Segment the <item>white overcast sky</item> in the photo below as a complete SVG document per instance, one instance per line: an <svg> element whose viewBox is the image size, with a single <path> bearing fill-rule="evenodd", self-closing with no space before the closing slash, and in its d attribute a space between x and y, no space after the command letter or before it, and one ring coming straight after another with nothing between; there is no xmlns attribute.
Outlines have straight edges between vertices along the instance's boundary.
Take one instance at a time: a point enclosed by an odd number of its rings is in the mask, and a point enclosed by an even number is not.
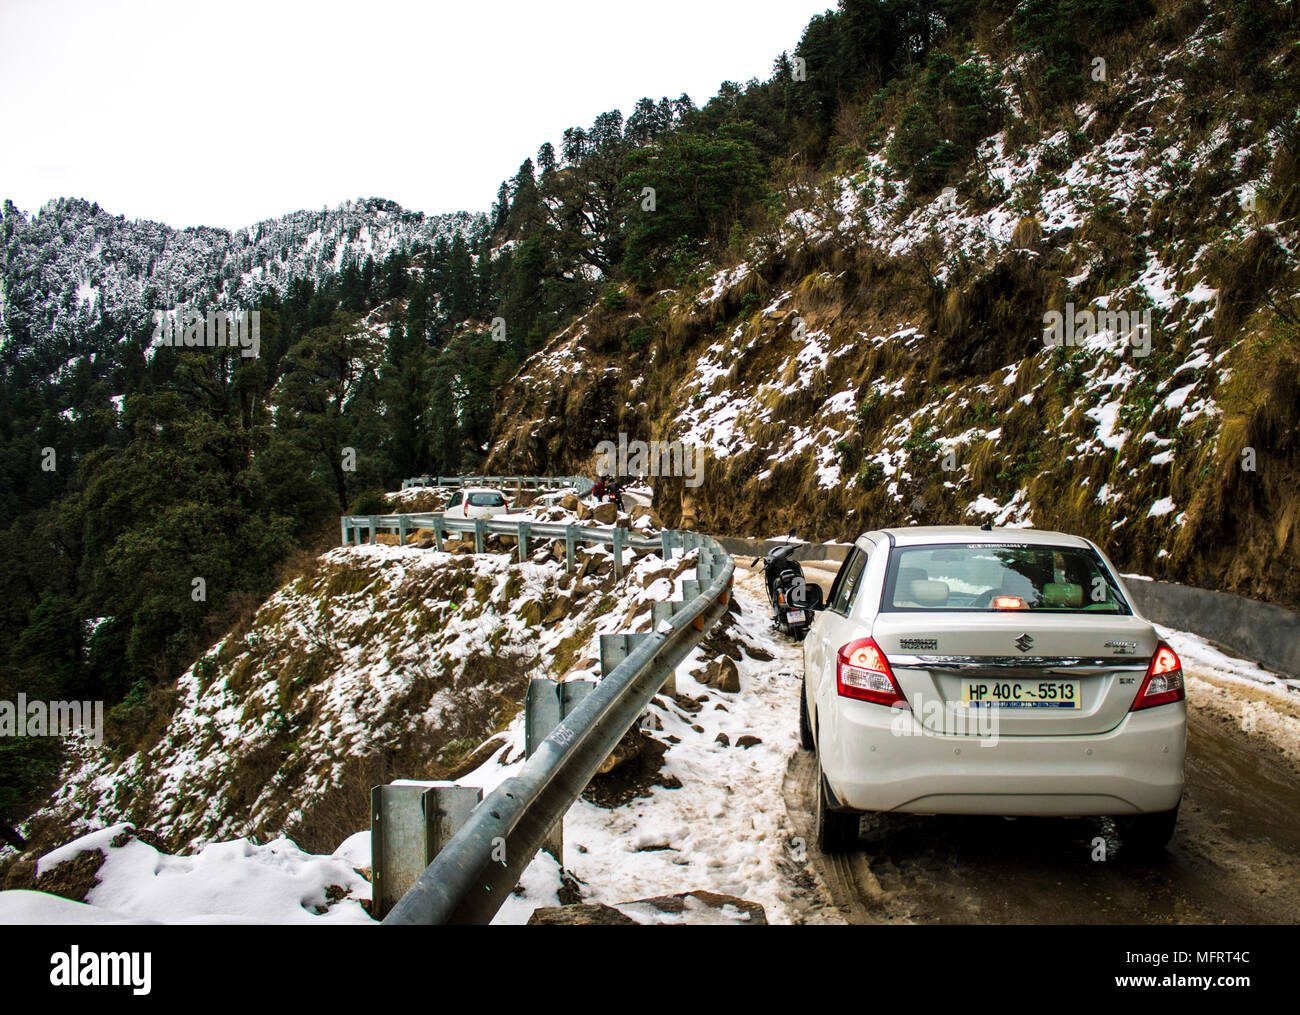
<svg viewBox="0 0 1300 1015"><path fill-rule="evenodd" d="M4 142L0 149L0 195L30 213L54 197L84 197L110 212L172 224L238 227L298 209L333 206L349 198L381 196L422 211L488 210L499 184L547 139L558 147L566 126L589 126L597 113L618 107L626 117L639 97L689 94L700 105L725 81L767 77L777 54L794 48L807 21L835 0L459 0L455 2L276 2L167 3L42 0L0 0L0 97Z"/></svg>

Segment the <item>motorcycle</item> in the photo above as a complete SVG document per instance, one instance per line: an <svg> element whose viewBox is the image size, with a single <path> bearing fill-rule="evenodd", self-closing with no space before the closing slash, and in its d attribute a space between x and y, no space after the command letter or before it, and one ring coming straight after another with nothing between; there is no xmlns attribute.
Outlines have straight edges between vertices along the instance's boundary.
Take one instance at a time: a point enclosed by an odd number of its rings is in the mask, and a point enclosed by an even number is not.
<svg viewBox="0 0 1300 1015"><path fill-rule="evenodd" d="M622 486L615 482L601 483L592 491L598 503L610 502L615 504L620 512L625 512Z"/></svg>
<svg viewBox="0 0 1300 1015"><path fill-rule="evenodd" d="M803 640L818 610L822 609L822 591L820 585L807 583L801 566L791 557L798 545L788 542L774 547L761 558L755 558L750 567L756 567L761 562L767 590L774 617L775 627L798 640ZM795 534L793 529L788 538L793 539Z"/></svg>

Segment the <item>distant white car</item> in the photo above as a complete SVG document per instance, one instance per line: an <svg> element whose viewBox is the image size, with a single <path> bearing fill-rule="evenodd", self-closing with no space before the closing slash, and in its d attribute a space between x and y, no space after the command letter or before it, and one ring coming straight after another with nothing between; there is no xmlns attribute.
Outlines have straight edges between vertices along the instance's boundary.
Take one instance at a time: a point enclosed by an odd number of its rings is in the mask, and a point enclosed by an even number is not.
<svg viewBox="0 0 1300 1015"><path fill-rule="evenodd" d="M443 511L444 516L448 518L467 519L496 516L508 513L510 507L503 494L498 490L485 488L468 487L453 493Z"/></svg>
<svg viewBox="0 0 1300 1015"><path fill-rule="evenodd" d="M801 743L818 755L817 837L824 852L856 848L862 812L1116 817L1123 845L1138 851L1164 848L1173 832L1183 788L1187 710L1180 659L1136 610L1113 565L1091 541L1075 536L1039 530L959 527L918 527L867 532L856 540L804 642L804 685L801 706Z"/></svg>

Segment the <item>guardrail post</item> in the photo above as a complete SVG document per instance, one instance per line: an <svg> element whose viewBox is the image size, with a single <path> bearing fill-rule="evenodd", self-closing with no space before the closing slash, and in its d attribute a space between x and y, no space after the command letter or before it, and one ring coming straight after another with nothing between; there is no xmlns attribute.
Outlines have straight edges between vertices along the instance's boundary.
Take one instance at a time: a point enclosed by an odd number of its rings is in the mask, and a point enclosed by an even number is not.
<svg viewBox="0 0 1300 1015"><path fill-rule="evenodd" d="M382 919L409 889L466 820L482 798L482 788L428 782L399 785L393 784L373 787L371 800L372 884L372 917Z"/></svg>
<svg viewBox="0 0 1300 1015"><path fill-rule="evenodd" d="M444 548L442 524L443 516L441 513L434 513L433 518L434 523L433 525L435 550L441 552Z"/></svg>
<svg viewBox="0 0 1300 1015"><path fill-rule="evenodd" d="M399 516L399 545L404 546L406 545L408 526L407 515L403 514Z"/></svg>
<svg viewBox="0 0 1300 1015"><path fill-rule="evenodd" d="M559 682L546 678L533 678L529 683L525 704L525 756L530 757L542 742L595 686L595 682L582 680ZM542 848L563 867L563 816L550 830Z"/></svg>
<svg viewBox="0 0 1300 1015"><path fill-rule="evenodd" d="M626 633L604 634L600 636L600 668L602 678L606 676L634 650L638 644L651 634L644 632Z"/></svg>
<svg viewBox="0 0 1300 1015"><path fill-rule="evenodd" d="M518 524L518 532L517 536L518 550L518 559L520 563L526 562L528 555L528 547L530 531L530 523L523 521Z"/></svg>
<svg viewBox="0 0 1300 1015"><path fill-rule="evenodd" d="M648 632L610 634L600 635L600 667L602 679L606 676L634 650L640 642L653 635ZM676 695L675 670L669 672L660 689L671 695Z"/></svg>
<svg viewBox="0 0 1300 1015"><path fill-rule="evenodd" d="M475 552L480 554L484 552L487 519L483 517L474 518L475 527L474 532L475 548Z"/></svg>
<svg viewBox="0 0 1300 1015"><path fill-rule="evenodd" d="M342 546L349 546L349 526L347 517L344 515L341 519L341 530Z"/></svg>
<svg viewBox="0 0 1300 1015"><path fill-rule="evenodd" d="M614 575L616 579L622 578L624 569L623 558L623 552L626 530L615 525L612 535L612 547L614 558Z"/></svg>
<svg viewBox="0 0 1300 1015"><path fill-rule="evenodd" d="M372 546L376 541L378 516L367 516L369 532L368 541Z"/></svg>

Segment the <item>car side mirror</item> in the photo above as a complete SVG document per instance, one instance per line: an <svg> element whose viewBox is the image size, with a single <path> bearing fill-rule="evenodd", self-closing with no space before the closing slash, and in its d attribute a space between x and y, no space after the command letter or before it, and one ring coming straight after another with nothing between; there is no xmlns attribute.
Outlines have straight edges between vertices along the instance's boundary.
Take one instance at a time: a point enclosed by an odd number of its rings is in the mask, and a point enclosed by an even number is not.
<svg viewBox="0 0 1300 1015"><path fill-rule="evenodd" d="M823 592L819 584L806 582L801 586L797 586L793 592L802 594L791 596L791 604L812 611L819 611L824 609Z"/></svg>
<svg viewBox="0 0 1300 1015"><path fill-rule="evenodd" d="M816 582L807 582L803 596L803 605L809 610L826 610L826 604L822 599L822 586L814 584Z"/></svg>

